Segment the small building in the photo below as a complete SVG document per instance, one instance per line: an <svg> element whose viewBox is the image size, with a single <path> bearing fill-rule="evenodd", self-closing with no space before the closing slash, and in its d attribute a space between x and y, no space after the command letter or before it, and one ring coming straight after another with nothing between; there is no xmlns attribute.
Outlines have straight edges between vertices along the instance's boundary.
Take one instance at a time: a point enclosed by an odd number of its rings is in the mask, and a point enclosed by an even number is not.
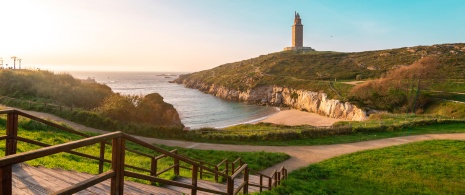
<svg viewBox="0 0 465 195"><path fill-rule="evenodd" d="M304 47L303 44L303 27L299 13L295 12L295 15L294 24L292 27L292 47L285 47L284 50L285 51L291 50L296 51L313 51L315 50L310 47Z"/></svg>

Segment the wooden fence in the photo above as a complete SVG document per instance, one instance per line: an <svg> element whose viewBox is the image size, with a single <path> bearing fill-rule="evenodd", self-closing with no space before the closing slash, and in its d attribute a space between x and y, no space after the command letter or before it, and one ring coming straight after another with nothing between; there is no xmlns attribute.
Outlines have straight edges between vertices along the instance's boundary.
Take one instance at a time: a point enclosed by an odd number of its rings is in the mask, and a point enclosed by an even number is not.
<svg viewBox="0 0 465 195"><path fill-rule="evenodd" d="M68 194L75 193L108 179L111 179L111 188L110 194L123 194L124 176L170 185L191 189L191 194L195 195L199 191L208 192L218 194L236 194L240 192L247 194L249 185L259 187L261 192L264 189L271 189L280 184L280 181L287 178L287 171L283 166L279 171L275 171L270 177L259 173L250 171L245 163L239 158L231 162L226 159L216 165L210 164L183 156L177 154L177 150L167 151L140 140L122 132L114 132L96 136L91 136L57 124L17 110L0 110L0 114L7 114L6 131L6 135L0 136L0 140L6 140L5 157L0 158L0 195L8 194L12 194L12 165L34 159L62 152L64 152L99 161L99 174L89 179L82 181L77 184L61 190L54 192L54 194ZM18 116L25 117L42 123L83 137L83 139L66 143L55 145L50 145L18 136ZM226 192L211 189L203 188L197 185L198 178L202 179L204 174L214 175L215 181L219 182L219 177L225 178L227 187ZM130 165L125 164L125 152L131 152L151 159L151 163L150 170ZM178 176L180 168L190 170L192 180L190 184L183 183L175 181L162 179L157 176L173 169L174 175ZM98 157L74 151L73 150L79 148L100 143L100 154ZM16 154L18 141L29 143L44 147L36 150ZM131 142L161 154L157 156L126 148L126 142ZM158 171L158 160L169 157L173 159L173 164L165 169ZM257 184L249 182L249 172L259 175L261 181ZM105 145L111 145L112 156L110 160L105 159ZM243 180L239 186L235 188L234 181L241 173L243 176ZM103 172L104 163L111 163L111 168L109 171ZM125 170L125 168L146 172L147 174L136 173L131 171ZM181 165L180 162L187 164L187 166ZM262 183L266 178L268 182Z"/></svg>

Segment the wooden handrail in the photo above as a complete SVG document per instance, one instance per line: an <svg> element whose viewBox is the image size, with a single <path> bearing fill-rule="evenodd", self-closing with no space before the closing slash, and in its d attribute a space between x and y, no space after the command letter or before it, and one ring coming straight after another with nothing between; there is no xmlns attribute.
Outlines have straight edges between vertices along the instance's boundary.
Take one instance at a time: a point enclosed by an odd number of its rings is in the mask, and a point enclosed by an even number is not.
<svg viewBox="0 0 465 195"><path fill-rule="evenodd" d="M153 159L158 160L162 158L167 157L169 156L165 154L164 154L157 156ZM177 149L176 149L169 151L169 152L173 153L177 151Z"/></svg>
<svg viewBox="0 0 465 195"><path fill-rule="evenodd" d="M240 192L243 187L248 183L244 181L234 190L233 195L234 193L234 195Z"/></svg>
<svg viewBox="0 0 465 195"><path fill-rule="evenodd" d="M270 178L272 177L263 174L257 171L249 170L250 172L257 175L262 176L266 178Z"/></svg>
<svg viewBox="0 0 465 195"><path fill-rule="evenodd" d="M97 175L93 177L80 182L74 185L52 193L52 195L60 195L73 194L83 190L94 185L109 179L115 175L114 171L111 170L104 173Z"/></svg>
<svg viewBox="0 0 465 195"><path fill-rule="evenodd" d="M91 136L78 131L72 129L49 121L32 115L20 111L16 111L19 115L35 120L50 126L63 130L67 131L74 134L79 135L86 138L91 137Z"/></svg>
<svg viewBox="0 0 465 195"><path fill-rule="evenodd" d="M0 114L8 114L7 121L7 136L0 136L0 140L7 140L6 156L0 159L0 171L9 172L0 177L8 179L2 182L2 185L11 183L11 165L46 156L62 152L66 152L72 154L99 161L99 175L78 183L73 186L63 189L53 194L64 194L75 193L108 179L112 178L111 193L123 193L124 176L132 177L191 189L193 194L196 194L197 190L219 194L237 194L242 188L244 194L248 194L248 186L258 186L262 192L262 188L271 189L271 186L275 186L283 180L287 178L287 170L282 166L279 172L275 170L272 176L267 176L258 172L252 171L260 176L260 185L249 183L249 174L248 165L244 163L240 157L231 163L231 176L228 175L228 160L225 159L216 165L187 157L182 156L177 154L177 149L170 151L165 150L142 141L127 134L118 131L106 134L91 137L91 136L41 118L16 110L0 110ZM53 127L84 137L84 139L78 140L56 145L51 145L28 139L17 136L17 131L18 115L20 115ZM198 172L202 180L202 173L214 175L217 182L219 175L227 179L227 192L218 191L197 186L197 182ZM182 183L158 178L156 176L174 168L175 175L179 174L179 167L192 170L192 185ZM125 151L131 152L152 159L151 170L146 169L124 164ZM16 140L33 144L44 147L37 150L16 154ZM100 157L85 154L72 150L79 148L100 143ZM125 141L129 141L161 154L160 156L155 156L134 150L126 147ZM170 157L174 159L174 164L157 173L156 166L158 160L165 157ZM110 145L110 139L112 147L112 160L108 160L104 158L105 145ZM244 181L234 191L234 179L244 171ZM124 167L136 170L149 172L151 176L144 175L124 170ZM104 173L102 168L104 162L112 163L112 170ZM179 160L191 165L193 169L179 165ZM262 185L262 181L264 177L269 179L268 187ZM226 165L225 170L219 172L218 167L224 164ZM11 189L4 189L0 191L1 192L11 193ZM240 162L240 167L234 169L236 162ZM214 166L213 169L205 165Z"/></svg>
<svg viewBox="0 0 465 195"><path fill-rule="evenodd" d="M0 136L0 140L4 140L10 138L10 137L6 135L4 136Z"/></svg>
<svg viewBox="0 0 465 195"><path fill-rule="evenodd" d="M171 157L176 158L192 165L196 165L199 167L201 167L206 170L213 172L215 172L214 170L208 167L201 165L200 164L196 162L186 158L177 154L174 154L162 149L147 143L137 139L127 134L123 134L123 138L124 138L129 141L133 142L145 147L153 150L160 153L165 154ZM228 175L221 173L217 173L220 175L224 177L228 177Z"/></svg>
<svg viewBox="0 0 465 195"><path fill-rule="evenodd" d="M4 114L13 113L19 112L17 110L11 109L3 109L5 110L0 110L0 114Z"/></svg>
<svg viewBox="0 0 465 195"><path fill-rule="evenodd" d="M122 137L122 132L117 131L119 132L115 132L84 139L47 147L32 151L30 151L18 154L11 155L3 157L0 161L0 167L3 167L19 163L38 158L58 153L72 150L77 148L94 144L110 139Z"/></svg>
<svg viewBox="0 0 465 195"><path fill-rule="evenodd" d="M220 166L226 162L227 162L228 159L227 158L225 159L216 165L217 166L219 167Z"/></svg>
<svg viewBox="0 0 465 195"><path fill-rule="evenodd" d="M234 179L235 178L246 168L247 168L247 166L249 165L246 164L242 165L233 175L229 176Z"/></svg>

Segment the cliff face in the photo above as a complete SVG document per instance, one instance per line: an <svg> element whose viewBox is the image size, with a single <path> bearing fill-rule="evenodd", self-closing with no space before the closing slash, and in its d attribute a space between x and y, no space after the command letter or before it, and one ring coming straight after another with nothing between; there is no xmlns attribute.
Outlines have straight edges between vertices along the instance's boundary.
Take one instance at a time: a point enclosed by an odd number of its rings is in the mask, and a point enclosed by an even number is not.
<svg viewBox="0 0 465 195"><path fill-rule="evenodd" d="M367 115L365 111L348 102L342 102L338 100L329 99L325 93L321 93L302 90L296 90L289 88L274 86L265 86L257 87L244 91L240 91L220 86L214 84L210 85L193 80L183 79L177 79L175 82L183 84L187 87L197 89L224 99L248 102L276 105L285 105L295 109L306 111L337 119L360 121L367 119Z"/></svg>

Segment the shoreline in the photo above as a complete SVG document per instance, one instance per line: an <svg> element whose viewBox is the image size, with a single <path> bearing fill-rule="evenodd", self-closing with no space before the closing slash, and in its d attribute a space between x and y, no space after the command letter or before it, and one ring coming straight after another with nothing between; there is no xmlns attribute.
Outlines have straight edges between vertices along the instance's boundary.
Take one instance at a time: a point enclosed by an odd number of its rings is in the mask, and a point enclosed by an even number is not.
<svg viewBox="0 0 465 195"><path fill-rule="evenodd" d="M335 123L341 121L345 121L341 119L335 119L324 116L314 113L306 112L293 109L287 110L282 110L272 115L252 124L256 124L261 122L268 123L284 125L292 126L305 125L309 125L317 127L331 126Z"/></svg>

